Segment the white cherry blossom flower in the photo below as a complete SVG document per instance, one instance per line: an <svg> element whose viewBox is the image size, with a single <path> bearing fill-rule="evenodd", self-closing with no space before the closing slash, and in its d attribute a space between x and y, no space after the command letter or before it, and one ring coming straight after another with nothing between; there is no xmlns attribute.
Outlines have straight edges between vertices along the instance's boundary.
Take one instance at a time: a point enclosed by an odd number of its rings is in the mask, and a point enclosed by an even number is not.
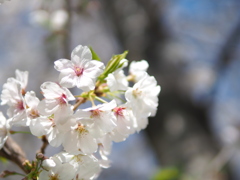
<svg viewBox="0 0 240 180"><path fill-rule="evenodd" d="M71 164L77 169L76 180L81 179L88 180L95 179L99 174L101 170L98 159L96 158L92 155L86 155L81 154L74 156L73 160L69 162Z"/></svg>
<svg viewBox="0 0 240 180"><path fill-rule="evenodd" d="M16 77L17 78L8 78L6 83L3 86L3 88L1 96L1 101L2 99L1 105L7 104L10 106L11 106L16 103L16 99L19 98L20 95L24 95L25 94L25 90L28 82L28 73L26 70L25 72L18 70L15 71ZM15 97L17 98L14 98Z"/></svg>
<svg viewBox="0 0 240 180"><path fill-rule="evenodd" d="M158 104L158 95L160 92L160 87L157 83L156 79L153 76L149 76L146 72L144 76L144 77L135 84L134 85L133 87L128 89L125 94L125 96L128 102L132 104L132 108L141 112L146 112L150 113L147 115L151 116L154 116L156 113L157 108Z"/></svg>
<svg viewBox="0 0 240 180"><path fill-rule="evenodd" d="M30 125L30 130L33 135L38 136L46 135L47 138L50 145L54 147L57 147L61 145L64 137L64 131L62 131L62 127L59 127L59 125L56 125L54 121L54 119L45 117L40 117L36 119L33 119L31 124Z"/></svg>
<svg viewBox="0 0 240 180"><path fill-rule="evenodd" d="M14 106L16 103L22 99L21 88L21 84L14 78L8 78L6 83L3 86L3 88L1 96L1 105L5 105L6 104L10 106Z"/></svg>
<svg viewBox="0 0 240 180"><path fill-rule="evenodd" d="M142 60L140 61L132 61L129 67L129 72L132 76L133 75L135 83L136 82L138 82L143 77L149 66L148 62L146 60Z"/></svg>
<svg viewBox="0 0 240 180"><path fill-rule="evenodd" d="M114 108L113 112L117 119L116 123L117 125L113 130L111 134L111 138L116 142L120 142L125 140L130 134L134 133L134 128L135 116L134 116L131 108L128 104L124 104L124 105L119 106L115 108Z"/></svg>
<svg viewBox="0 0 240 180"><path fill-rule="evenodd" d="M128 82L123 70L122 70L118 72L115 72L108 74L107 79L106 77L108 87L110 88L110 91L125 90L127 90L128 86Z"/></svg>
<svg viewBox="0 0 240 180"><path fill-rule="evenodd" d="M26 93L24 98L26 103L27 108L26 113L27 111L27 117L31 119L34 119L40 116L40 114L38 110L38 106L40 101L36 96L35 92L33 91L28 92Z"/></svg>
<svg viewBox="0 0 240 180"><path fill-rule="evenodd" d="M79 154L75 155L69 153L63 152L56 154L55 157L56 157L63 163L67 163L71 164L74 168L75 170L75 176L74 180L91 180L96 178L101 170L98 159L92 155Z"/></svg>
<svg viewBox="0 0 240 180"><path fill-rule="evenodd" d="M149 76L146 72L144 76L144 77L136 83L133 87L128 89L125 93L125 96L127 101L130 105L136 118L137 130L138 128L138 131L140 126L140 129L145 128L147 124L146 121L147 117L151 116L155 116L158 104L158 95L160 92L160 87L157 83L156 79L152 76Z"/></svg>
<svg viewBox="0 0 240 180"><path fill-rule="evenodd" d="M68 111L68 101L71 101L76 99L66 87L62 87L56 83L52 82L46 82L41 85L41 89L45 98L45 99L40 102L38 108L41 114L47 115L52 114L57 112L61 114L63 114L64 111Z"/></svg>
<svg viewBox="0 0 240 180"><path fill-rule="evenodd" d="M95 87L95 82L97 77L102 73L104 68L104 64L103 63L96 60L92 60L92 55L90 50L87 46L83 46L79 45L73 51L71 55L71 61L66 59L62 59L55 61L55 66L54 66L56 70L60 71L60 77L59 75L60 83L60 84L68 88L77 87L85 91L93 90Z"/></svg>
<svg viewBox="0 0 240 180"><path fill-rule="evenodd" d="M128 88L128 84L127 77L125 75L123 70L122 69L127 66L128 62L126 59L122 59L120 63L124 63L124 65L123 66L112 73L108 74L108 76L106 78L108 87L110 88L110 91L125 90L129 89Z"/></svg>
<svg viewBox="0 0 240 180"><path fill-rule="evenodd" d="M4 145L4 144L6 141L9 135L9 130L10 126L9 126L8 122L2 113L1 111L0 113L0 150Z"/></svg>
<svg viewBox="0 0 240 180"><path fill-rule="evenodd" d="M116 118L113 113L112 111L117 105L115 100L112 100L112 101L108 103L100 104L96 106L89 108L83 109L79 109L76 113L76 115L80 115L77 117L82 120L88 121L88 123L91 123L91 128L90 130L93 135L97 138L101 137L110 132L116 127Z"/></svg>
<svg viewBox="0 0 240 180"><path fill-rule="evenodd" d="M13 123L16 125L27 126L28 124L26 113L26 107L23 95L25 94L26 87L28 82L28 73L27 71L23 72L25 71L16 70L15 73L16 74L16 78L8 78L7 83L4 84L1 96L1 101L2 99L1 105L3 105L7 104L9 107L7 114L11 119L12 117L11 123Z"/></svg>
<svg viewBox="0 0 240 180"><path fill-rule="evenodd" d="M63 146L66 151L72 154L77 154L82 153L87 154L91 154L97 151L97 143L96 138L94 138L92 133L90 132L90 128L88 124L83 121L75 119L71 119L76 123L72 123L71 130L66 133L63 140Z"/></svg>
<svg viewBox="0 0 240 180"><path fill-rule="evenodd" d="M65 117L63 118L60 116L55 117L55 114L54 114L50 116L41 116L35 119L32 119L31 122L30 126L30 130L33 135L38 136L46 135L47 138L50 145L54 147L57 147L61 145L65 136L66 132L70 130L71 125L71 121L72 111L73 110L69 109L69 113L62 115ZM63 121L60 121L59 118L62 120L64 119L65 122L63 124Z"/></svg>
<svg viewBox="0 0 240 180"><path fill-rule="evenodd" d="M4 84L1 96L1 101L2 99L1 105L7 104L9 107L7 111L7 115L12 119L11 123L13 123L16 125L20 125L25 126L28 124L27 120L26 107L24 99L22 94L22 90L20 82L14 78L8 78L7 83Z"/></svg>
<svg viewBox="0 0 240 180"><path fill-rule="evenodd" d="M72 180L75 176L75 170L73 166L69 163L64 163L58 158L54 156L52 158L51 156L49 160L45 160L43 161L43 165L45 169L42 169L42 170L39 176L39 180ZM46 162L47 161L49 162Z"/></svg>

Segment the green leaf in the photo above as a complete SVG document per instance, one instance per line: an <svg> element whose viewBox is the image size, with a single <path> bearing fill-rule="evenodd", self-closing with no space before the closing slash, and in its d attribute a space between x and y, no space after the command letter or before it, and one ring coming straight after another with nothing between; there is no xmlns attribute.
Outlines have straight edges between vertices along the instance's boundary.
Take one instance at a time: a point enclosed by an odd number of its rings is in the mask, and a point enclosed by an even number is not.
<svg viewBox="0 0 240 180"><path fill-rule="evenodd" d="M162 169L157 172L153 177L151 180L180 180L181 176L181 175L180 171L176 168L164 168L166 169Z"/></svg>
<svg viewBox="0 0 240 180"><path fill-rule="evenodd" d="M101 60L97 54L93 49L91 46L89 48L92 54L92 59L94 60L101 61Z"/></svg>
<svg viewBox="0 0 240 180"><path fill-rule="evenodd" d="M124 51L124 53L116 55L113 56L106 66L105 71L99 76L99 80L102 81L111 73L122 67L124 63L121 63L121 60L125 58L128 53L128 51Z"/></svg>

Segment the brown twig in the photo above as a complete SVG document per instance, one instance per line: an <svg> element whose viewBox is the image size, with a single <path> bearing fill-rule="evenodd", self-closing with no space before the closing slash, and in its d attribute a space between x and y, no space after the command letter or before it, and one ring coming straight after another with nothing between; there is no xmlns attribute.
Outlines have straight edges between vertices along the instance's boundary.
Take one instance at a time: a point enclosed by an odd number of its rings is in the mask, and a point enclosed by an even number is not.
<svg viewBox="0 0 240 180"><path fill-rule="evenodd" d="M43 136L42 137L42 141L43 143L39 151L39 153L45 154L45 150L48 145L49 144L47 139L45 135Z"/></svg>
<svg viewBox="0 0 240 180"><path fill-rule="evenodd" d="M10 137L8 137L7 141L6 141L4 146L3 147L0 151L0 156L1 156L13 162L21 168L25 173L30 173L24 168L23 163L27 161L27 159L25 154L19 145Z"/></svg>
<svg viewBox="0 0 240 180"><path fill-rule="evenodd" d="M87 99L82 97L79 97L77 100L76 104L74 106L73 110L75 111L81 104L85 103Z"/></svg>

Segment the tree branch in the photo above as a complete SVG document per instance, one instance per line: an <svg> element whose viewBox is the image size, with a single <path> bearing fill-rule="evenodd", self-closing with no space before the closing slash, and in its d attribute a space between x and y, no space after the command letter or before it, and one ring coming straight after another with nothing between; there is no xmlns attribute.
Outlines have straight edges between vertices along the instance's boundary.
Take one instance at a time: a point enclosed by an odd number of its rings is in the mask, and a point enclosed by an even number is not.
<svg viewBox="0 0 240 180"><path fill-rule="evenodd" d="M7 141L6 141L4 146L0 151L0 156L1 156L13 162L21 168L25 173L30 173L24 168L23 163L27 161L25 153L23 151L19 145L10 137L8 137Z"/></svg>

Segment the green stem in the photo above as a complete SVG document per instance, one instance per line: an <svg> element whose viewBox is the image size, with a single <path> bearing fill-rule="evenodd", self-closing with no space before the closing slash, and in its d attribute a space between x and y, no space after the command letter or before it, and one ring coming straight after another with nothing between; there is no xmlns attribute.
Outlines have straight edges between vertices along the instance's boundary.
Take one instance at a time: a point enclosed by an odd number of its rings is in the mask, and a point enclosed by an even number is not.
<svg viewBox="0 0 240 180"><path fill-rule="evenodd" d="M19 173L15 172L14 176L15 175L19 175L25 177L26 175Z"/></svg>
<svg viewBox="0 0 240 180"><path fill-rule="evenodd" d="M124 104L126 101L118 96L111 92L108 92L107 94L122 101Z"/></svg>
<svg viewBox="0 0 240 180"><path fill-rule="evenodd" d="M94 102L93 96L93 92L89 93L89 100L91 101L92 105L92 106L96 106Z"/></svg>
<svg viewBox="0 0 240 180"><path fill-rule="evenodd" d="M101 98L97 96L95 96L95 99L103 103L107 103L107 101L106 101Z"/></svg>

